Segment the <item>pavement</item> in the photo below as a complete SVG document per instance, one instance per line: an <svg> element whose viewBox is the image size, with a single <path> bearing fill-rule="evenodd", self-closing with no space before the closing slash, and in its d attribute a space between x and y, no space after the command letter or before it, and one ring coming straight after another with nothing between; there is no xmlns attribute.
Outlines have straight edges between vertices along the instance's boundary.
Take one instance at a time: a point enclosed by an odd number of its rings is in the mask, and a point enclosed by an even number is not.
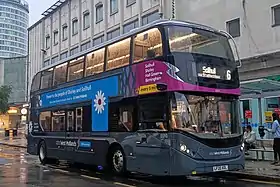
<svg viewBox="0 0 280 187"><path fill-rule="evenodd" d="M24 135L22 135L22 136L10 138L8 137L4 137L0 138L0 145L12 146L13 147L26 148L27 146L27 141Z"/></svg>
<svg viewBox="0 0 280 187"><path fill-rule="evenodd" d="M280 185L280 166L277 166L271 165L269 161L258 161L246 160L246 165L245 169L241 171L231 172L226 172L226 176L237 178L245 180L258 180L270 182L272 184L276 184ZM23 136L19 137L16 137L12 139L8 138L0 138L0 146L2 145L11 147L20 148L26 148L27 144L26 138Z"/></svg>

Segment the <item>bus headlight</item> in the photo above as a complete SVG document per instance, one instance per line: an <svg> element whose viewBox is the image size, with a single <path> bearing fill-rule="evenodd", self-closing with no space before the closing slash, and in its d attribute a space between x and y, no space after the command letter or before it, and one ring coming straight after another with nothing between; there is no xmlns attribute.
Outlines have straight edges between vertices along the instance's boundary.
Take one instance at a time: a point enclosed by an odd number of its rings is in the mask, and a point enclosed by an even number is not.
<svg viewBox="0 0 280 187"><path fill-rule="evenodd" d="M190 153L190 150L186 148L188 147L184 144L180 144L180 151L188 153Z"/></svg>
<svg viewBox="0 0 280 187"><path fill-rule="evenodd" d="M242 152L244 150L245 144L243 142L240 149L241 149Z"/></svg>

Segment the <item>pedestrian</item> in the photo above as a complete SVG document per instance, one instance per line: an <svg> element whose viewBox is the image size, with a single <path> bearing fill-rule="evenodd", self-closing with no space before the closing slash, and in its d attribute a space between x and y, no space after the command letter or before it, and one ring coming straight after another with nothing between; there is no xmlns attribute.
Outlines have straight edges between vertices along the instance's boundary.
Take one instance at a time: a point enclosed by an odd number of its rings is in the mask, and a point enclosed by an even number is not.
<svg viewBox="0 0 280 187"><path fill-rule="evenodd" d="M280 130L279 115L277 113L273 113L272 116L273 120L272 129L265 129L268 131L272 133L274 137L273 144L274 157L274 161L270 164L280 166L280 163L278 162L280 158Z"/></svg>
<svg viewBox="0 0 280 187"><path fill-rule="evenodd" d="M251 125L247 125L246 130L244 134L244 138L245 150L245 154L248 155L249 155L248 151L249 149L253 149L256 148L256 134L252 129Z"/></svg>

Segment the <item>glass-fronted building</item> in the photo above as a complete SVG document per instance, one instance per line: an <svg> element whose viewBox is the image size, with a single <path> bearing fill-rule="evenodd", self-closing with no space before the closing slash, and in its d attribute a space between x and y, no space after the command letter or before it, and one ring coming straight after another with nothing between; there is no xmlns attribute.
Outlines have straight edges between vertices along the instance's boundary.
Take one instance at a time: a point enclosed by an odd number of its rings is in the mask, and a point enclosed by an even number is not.
<svg viewBox="0 0 280 187"><path fill-rule="evenodd" d="M7 57L7 58L27 55L28 32L27 30L29 22L29 7L27 2L23 0L0 0L0 57Z"/></svg>
<svg viewBox="0 0 280 187"><path fill-rule="evenodd" d="M258 128L261 124L267 128L272 128L272 121L273 123L272 114L277 112L280 116L280 75L277 76L268 76L263 78L250 80L241 82L242 96L240 97L241 101L240 103L241 115L241 121L243 126L250 125L252 126L254 131L257 133L257 137L259 138ZM273 139L273 134L266 132L265 139Z"/></svg>

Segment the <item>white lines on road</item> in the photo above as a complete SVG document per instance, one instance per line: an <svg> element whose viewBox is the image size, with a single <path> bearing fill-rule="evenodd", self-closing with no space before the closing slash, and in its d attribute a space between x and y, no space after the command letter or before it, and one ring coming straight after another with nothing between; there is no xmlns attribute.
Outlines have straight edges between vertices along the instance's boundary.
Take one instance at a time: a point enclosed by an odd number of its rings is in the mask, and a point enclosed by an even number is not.
<svg viewBox="0 0 280 187"><path fill-rule="evenodd" d="M272 182L268 181L261 181L257 180L245 179L238 179L241 181L253 183L265 184L276 185L280 185L280 183L279 182L275 182L271 181Z"/></svg>
<svg viewBox="0 0 280 187"><path fill-rule="evenodd" d="M125 187L135 187L137 186L131 185L130 185L118 182L114 182L115 185L117 185ZM79 175L82 177L95 180L102 180L99 178L86 175Z"/></svg>
<svg viewBox="0 0 280 187"><path fill-rule="evenodd" d="M86 175L81 175L79 176L84 177L90 179L96 180L100 180L100 178L98 178Z"/></svg>
<svg viewBox="0 0 280 187"><path fill-rule="evenodd" d="M64 173L68 173L70 172L65 170L59 169L53 169L56 171Z"/></svg>
<svg viewBox="0 0 280 187"><path fill-rule="evenodd" d="M114 182L114 184L119 185L125 187L135 187L137 186L125 184L124 183Z"/></svg>

